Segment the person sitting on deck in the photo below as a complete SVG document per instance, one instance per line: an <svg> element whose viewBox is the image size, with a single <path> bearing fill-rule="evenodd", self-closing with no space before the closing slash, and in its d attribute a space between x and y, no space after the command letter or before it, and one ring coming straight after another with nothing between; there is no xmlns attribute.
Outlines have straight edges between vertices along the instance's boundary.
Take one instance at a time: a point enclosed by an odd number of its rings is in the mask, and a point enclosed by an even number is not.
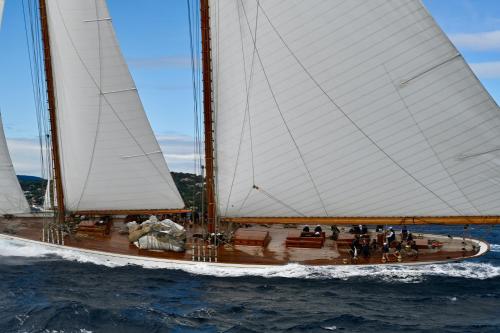
<svg viewBox="0 0 500 333"><path fill-rule="evenodd" d="M305 227L304 225L302 232L306 233L304 232L310 232L310 229L308 225L306 225Z"/></svg>
<svg viewBox="0 0 500 333"><path fill-rule="evenodd" d="M366 225L362 225L361 228L361 234L366 234L368 233L368 229Z"/></svg>
<svg viewBox="0 0 500 333"><path fill-rule="evenodd" d="M315 236L317 236L317 237L321 236L322 230L321 226L319 225L317 225L314 230Z"/></svg>
<svg viewBox="0 0 500 333"><path fill-rule="evenodd" d="M353 225L353 226L350 230L349 232L352 233L356 234L360 234L361 230L359 226L357 225Z"/></svg>
<svg viewBox="0 0 500 333"><path fill-rule="evenodd" d="M413 237L412 233L408 233L406 241L407 240L409 242L413 241Z"/></svg>
<svg viewBox="0 0 500 333"><path fill-rule="evenodd" d="M336 225L332 225L331 228L332 234L331 239L333 240L337 240L338 238L339 233L340 235L340 231Z"/></svg>
<svg viewBox="0 0 500 333"><path fill-rule="evenodd" d="M417 245L415 241L411 240L410 243L411 249L415 251L416 251L418 257L419 250Z"/></svg>
<svg viewBox="0 0 500 333"><path fill-rule="evenodd" d="M377 225L375 231L378 233L383 231L383 226L381 225Z"/></svg>
<svg viewBox="0 0 500 333"><path fill-rule="evenodd" d="M408 231L406 227L407 226L403 226L401 233L402 231L402 240L406 240L408 236Z"/></svg>

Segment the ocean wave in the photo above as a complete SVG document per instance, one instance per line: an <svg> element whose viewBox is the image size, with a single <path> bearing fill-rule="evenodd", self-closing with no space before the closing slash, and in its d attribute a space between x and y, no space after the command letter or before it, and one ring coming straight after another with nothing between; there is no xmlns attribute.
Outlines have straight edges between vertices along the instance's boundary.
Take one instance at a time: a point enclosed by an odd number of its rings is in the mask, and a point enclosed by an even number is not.
<svg viewBox="0 0 500 333"><path fill-rule="evenodd" d="M0 239L0 256L9 257L43 258L52 257L84 263L90 263L112 267L118 267L130 265L135 265L150 269L178 269L192 274L222 277L257 276L269 278L279 277L284 278L325 279L347 279L363 277L393 281L416 283L423 281L428 276L440 276L483 280L500 276L500 267L489 263L467 262L420 265L375 265L355 266L351 265L341 266L308 266L297 264L290 264L282 266L243 267L233 266L216 266L201 262L191 263L152 261L141 259L133 259L117 256L104 255L97 253L87 253L67 248L53 247L35 243L27 243L19 240L9 239Z"/></svg>
<svg viewBox="0 0 500 333"><path fill-rule="evenodd" d="M500 252L500 244L490 244L490 248L491 252Z"/></svg>

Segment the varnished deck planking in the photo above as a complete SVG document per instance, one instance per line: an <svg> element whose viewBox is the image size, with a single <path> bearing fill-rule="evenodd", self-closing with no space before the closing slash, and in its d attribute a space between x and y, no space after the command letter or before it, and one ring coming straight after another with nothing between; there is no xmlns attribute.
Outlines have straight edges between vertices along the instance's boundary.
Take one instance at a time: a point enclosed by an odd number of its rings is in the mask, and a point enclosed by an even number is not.
<svg viewBox="0 0 500 333"><path fill-rule="evenodd" d="M311 265L344 265L346 260L351 263L347 245L339 245L327 237L324 245L321 249L297 248L285 248L285 241L289 230L279 226L266 227L262 226L254 226L249 230L263 230L268 231L271 239L267 247L234 245L219 246L217 252L218 262L244 264L280 265L291 263L297 263ZM65 245L70 247L143 257L148 257L192 261L192 244L188 242L186 251L182 253L141 250L129 243L127 236L118 232L123 226L123 222L115 222L111 230L110 236L102 239L96 239L65 236ZM0 233L9 234L32 240L41 241L43 218L16 218L10 220L0 219ZM456 260L475 255L477 251L455 251L448 251L421 251L418 257L405 257L403 261L408 263L438 261ZM381 252L379 251L367 258L360 257L355 264L381 264ZM392 264L397 261L394 256L390 256ZM188 237L192 231L188 229Z"/></svg>

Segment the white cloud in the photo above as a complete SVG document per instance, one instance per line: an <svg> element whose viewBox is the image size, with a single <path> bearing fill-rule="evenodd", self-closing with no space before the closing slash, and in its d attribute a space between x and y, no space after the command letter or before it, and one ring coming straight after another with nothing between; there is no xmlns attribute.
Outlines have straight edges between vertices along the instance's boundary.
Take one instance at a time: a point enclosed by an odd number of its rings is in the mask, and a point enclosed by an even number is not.
<svg viewBox="0 0 500 333"><path fill-rule="evenodd" d="M492 61L494 62L490 62L474 63L470 64L471 67L477 76L482 79L500 79L500 61Z"/></svg>
<svg viewBox="0 0 500 333"><path fill-rule="evenodd" d="M169 167L171 171L188 172L193 172L194 166L193 138L186 135L158 135L157 139L163 152ZM31 175L40 176L41 172L40 163L40 148L37 138L6 138L13 163L17 174Z"/></svg>
<svg viewBox="0 0 500 333"><path fill-rule="evenodd" d="M187 69L191 68L191 56L160 56L162 57L138 58L131 58L127 60L128 64L136 68L147 69L170 68L178 68Z"/></svg>
<svg viewBox="0 0 500 333"><path fill-rule="evenodd" d="M7 143L16 173L18 174L39 176L41 175L40 158L40 147L37 138L7 138Z"/></svg>
<svg viewBox="0 0 500 333"><path fill-rule="evenodd" d="M475 51L483 51L500 50L500 29L495 31L474 33L463 33L451 34L450 38L457 47L461 49L465 49Z"/></svg>

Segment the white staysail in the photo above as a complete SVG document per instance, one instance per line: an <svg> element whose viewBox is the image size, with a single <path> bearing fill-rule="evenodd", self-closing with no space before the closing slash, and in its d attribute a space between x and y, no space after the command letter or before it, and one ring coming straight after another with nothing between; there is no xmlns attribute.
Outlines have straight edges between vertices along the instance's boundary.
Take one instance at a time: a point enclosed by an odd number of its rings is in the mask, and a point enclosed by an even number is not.
<svg viewBox="0 0 500 333"><path fill-rule="evenodd" d="M30 212L30 208L18 181L9 153L5 136L4 134L2 121L0 116L0 214L9 214L26 213Z"/></svg>
<svg viewBox="0 0 500 333"><path fill-rule="evenodd" d="M171 176L163 155L145 114L134 83L120 50L105 0L47 0L47 7L57 107L57 122L61 152L64 194L66 207L69 211L84 210L130 210L182 208L184 204Z"/></svg>
<svg viewBox="0 0 500 333"><path fill-rule="evenodd" d="M328 0L288 1L258 0L214 1L210 1L214 101L216 132L215 138L219 213L224 216L423 216L500 215L500 109L474 75L462 57L418 0Z"/></svg>
<svg viewBox="0 0 500 333"><path fill-rule="evenodd" d="M51 202L51 181L50 178L47 182L44 196L43 209L46 210L50 210L53 208Z"/></svg>
<svg viewBox="0 0 500 333"><path fill-rule="evenodd" d="M57 201L56 190L54 181L49 179L47 182L44 196L43 209L47 211L53 210L55 206L56 208L57 206ZM52 201L53 199L53 203L52 205Z"/></svg>

